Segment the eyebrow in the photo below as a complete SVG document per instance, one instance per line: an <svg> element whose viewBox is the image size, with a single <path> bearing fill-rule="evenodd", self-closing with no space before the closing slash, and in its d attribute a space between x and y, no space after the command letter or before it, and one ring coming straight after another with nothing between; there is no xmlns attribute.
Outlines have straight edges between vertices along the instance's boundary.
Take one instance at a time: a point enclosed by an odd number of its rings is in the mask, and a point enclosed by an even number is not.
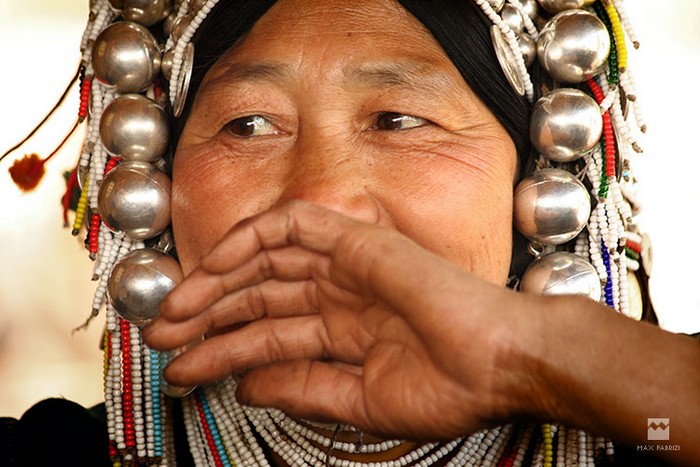
<svg viewBox="0 0 700 467"><path fill-rule="evenodd" d="M408 61L373 64L365 64L345 71L344 83L352 86L369 87L403 87L412 88L441 87L453 81L446 74L435 70L430 64L420 61Z"/></svg>
<svg viewBox="0 0 700 467"><path fill-rule="evenodd" d="M235 81L286 81L291 80L293 72L291 65L269 62L241 62L231 64L225 67L212 81L217 82L221 80L226 81L234 80Z"/></svg>

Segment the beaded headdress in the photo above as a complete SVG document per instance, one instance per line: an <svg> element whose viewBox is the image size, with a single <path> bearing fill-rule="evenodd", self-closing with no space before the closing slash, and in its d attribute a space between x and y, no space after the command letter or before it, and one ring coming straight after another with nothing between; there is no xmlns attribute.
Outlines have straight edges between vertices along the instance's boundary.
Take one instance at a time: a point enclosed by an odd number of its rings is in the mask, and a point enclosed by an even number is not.
<svg viewBox="0 0 700 467"><path fill-rule="evenodd" d="M170 183L163 158L169 147L170 119L181 115L187 96L195 51L192 38L217 3L233 0L91 0L89 21L81 42L79 122L87 121L86 141L78 164L68 181L80 191L72 233L87 229L86 245L95 264L93 279L98 283L90 318L107 309L104 339L104 385L111 458L115 464L175 465L171 398L180 398L191 456L197 465L268 465L260 439L290 465L366 465L343 459L343 452L370 454L395 448L401 441L369 443L345 443L275 410L243 408L234 399L235 377L201 388L174 388L162 380L162 370L172 355L156 352L143 343L140 327L156 316L160 300L183 278L177 261L168 253L174 245L170 233ZM514 285L525 292L585 295L637 320L649 314L629 293L640 295L640 277L650 261L643 259L648 242L636 225L635 181L629 163L641 149L635 135L645 130L627 60L627 43L639 47L620 0L463 0L474 2L491 24L491 36L499 63L511 87L532 104L530 139L535 153L534 171L516 186L514 196L514 225L528 241L533 262ZM577 430L553 424L515 424L486 430L446 443L419 445L397 460L384 462L381 466L426 465L448 458L447 465L593 464L598 458L613 456L612 442ZM12 176L21 182L43 168L43 161L36 159L18 163ZM529 75L536 60L552 80L538 89Z"/></svg>

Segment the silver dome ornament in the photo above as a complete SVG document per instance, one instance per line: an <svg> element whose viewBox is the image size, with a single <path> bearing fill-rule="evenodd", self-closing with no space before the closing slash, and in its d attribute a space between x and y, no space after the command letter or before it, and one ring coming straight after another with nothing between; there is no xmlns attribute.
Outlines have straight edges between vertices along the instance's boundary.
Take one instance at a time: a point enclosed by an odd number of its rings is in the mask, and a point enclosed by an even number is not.
<svg viewBox="0 0 700 467"><path fill-rule="evenodd" d="M171 38L175 44L176 43L189 26L192 20L192 16L188 15L184 15L176 18L171 27Z"/></svg>
<svg viewBox="0 0 700 467"><path fill-rule="evenodd" d="M500 14L503 21L510 27L513 32L517 35L522 33L524 29L524 20L521 14L516 7L510 4L503 5L503 7Z"/></svg>
<svg viewBox="0 0 700 467"><path fill-rule="evenodd" d="M520 57L517 57L509 45L507 40L496 24L491 27L491 37L496 55L503 72L514 91L521 96L525 96L525 80L516 64Z"/></svg>
<svg viewBox="0 0 700 467"><path fill-rule="evenodd" d="M596 0L537 0L542 7L547 11L554 14L565 10L576 9L580 9L594 4Z"/></svg>
<svg viewBox="0 0 700 467"><path fill-rule="evenodd" d="M184 108L191 78L194 61L194 46L191 42L186 45L182 59L182 63L176 84L176 88L172 97L172 104L173 116L176 118L180 117Z"/></svg>
<svg viewBox="0 0 700 467"><path fill-rule="evenodd" d="M558 245L569 241L576 237L585 226L590 216L591 206L590 196L584 185L569 172L559 169L544 169L536 172L532 175L524 179L516 186L514 194L514 223L517 229L528 239L546 245Z"/></svg>
<svg viewBox="0 0 700 467"><path fill-rule="evenodd" d="M517 40L521 53L522 54L526 64L526 67L530 67L534 61L536 57L536 42L528 34L524 34L524 33L517 36Z"/></svg>
<svg viewBox="0 0 700 467"><path fill-rule="evenodd" d="M117 10L121 10L124 6L125 0L109 0L111 7Z"/></svg>
<svg viewBox="0 0 700 467"><path fill-rule="evenodd" d="M500 13L505 3L505 0L487 0L487 2L492 8L496 13Z"/></svg>
<svg viewBox="0 0 700 467"><path fill-rule="evenodd" d="M182 398L190 394L196 389L196 386L186 386L184 387L171 385L164 377L161 377L160 382L160 390L167 396L175 398ZM161 374L170 362L187 351L191 349L198 344L202 340L190 342L190 343L171 351L164 353L166 358L160 360L161 367L160 368Z"/></svg>
<svg viewBox="0 0 700 467"><path fill-rule="evenodd" d="M163 27L163 32L166 37L170 36L172 32L172 28L174 23L178 16L176 11L173 11L164 19L162 27Z"/></svg>
<svg viewBox="0 0 700 467"><path fill-rule="evenodd" d="M609 33L600 19L595 15L583 10L566 10L552 17L539 34L537 44L538 57L541 64L554 79L568 83L577 83L582 82L600 73L606 65L611 46Z"/></svg>
<svg viewBox="0 0 700 467"><path fill-rule="evenodd" d="M563 252L555 252L540 257L527 268L520 283L520 290L531 293L546 295L575 295L587 297L600 302L602 291L600 279L594 267L587 261L573 253Z"/></svg>
<svg viewBox="0 0 700 467"><path fill-rule="evenodd" d="M100 138L106 150L113 156L122 157L125 161L133 160L151 162L155 161L165 154L168 147L169 135L169 120L168 116L162 107L152 100L140 94L126 94L115 99L104 109L99 126Z"/></svg>
<svg viewBox="0 0 700 467"><path fill-rule="evenodd" d="M161 301L183 278L183 273L177 261L170 256L160 251L149 248L144 248L131 251L116 263L113 267L108 280L107 290L110 301L119 315L130 323L141 326L146 324L158 315Z"/></svg>
<svg viewBox="0 0 700 467"><path fill-rule="evenodd" d="M171 76L173 67L173 61L175 53L175 48L171 48L163 53L161 61L161 72L167 81L171 80Z"/></svg>
<svg viewBox="0 0 700 467"><path fill-rule="evenodd" d="M202 8L206 3L207 0L188 0L188 3L189 11L193 12L197 12L202 9Z"/></svg>
<svg viewBox="0 0 700 467"><path fill-rule="evenodd" d="M122 163L110 171L102 181L98 194L98 211L105 225L111 230L124 232L128 237L137 240L143 240L152 238L161 233L170 223L171 181L165 174L149 163L138 161L130 161Z"/></svg>
<svg viewBox="0 0 700 467"><path fill-rule="evenodd" d="M536 18L538 14L538 5L537 0L518 0L522 7L522 12L528 16L532 21Z"/></svg>
<svg viewBox="0 0 700 467"><path fill-rule="evenodd" d="M123 0L122 14L123 18L129 21L133 21L148 27L153 25L165 19L171 13L173 4L172 0Z"/></svg>
<svg viewBox="0 0 700 467"><path fill-rule="evenodd" d="M533 107L530 122L530 140L537 151L548 158L558 162L567 162L577 159L595 147L601 137L603 126L603 121L599 106L594 99L578 89L568 88L560 88L539 99Z"/></svg>
<svg viewBox="0 0 700 467"><path fill-rule="evenodd" d="M92 50L92 63L96 77L102 82L114 88L119 94L137 93L147 89L154 81L160 69L160 51L158 43L146 27L133 22L121 21L111 25L102 31L95 40Z"/></svg>

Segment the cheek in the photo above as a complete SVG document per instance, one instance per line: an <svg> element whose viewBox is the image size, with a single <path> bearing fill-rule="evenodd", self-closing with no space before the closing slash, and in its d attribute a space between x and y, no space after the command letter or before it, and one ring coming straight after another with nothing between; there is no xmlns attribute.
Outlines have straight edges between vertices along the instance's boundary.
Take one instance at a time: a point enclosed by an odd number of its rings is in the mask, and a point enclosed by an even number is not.
<svg viewBox="0 0 700 467"><path fill-rule="evenodd" d="M264 202L252 194L264 192L259 186L255 188L255 180L251 177L243 176L230 159L218 159L209 156L206 163L194 154L184 151L178 152L173 170L172 213L172 224L179 258L184 272L188 273L197 266L201 257L211 250L230 228L243 219L263 210L269 205L263 206Z"/></svg>
<svg viewBox="0 0 700 467"><path fill-rule="evenodd" d="M512 249L512 196L515 159L514 151L507 151L500 154L514 154L508 158L466 162L453 158L440 156L424 160L416 160L411 164L393 168L385 171L383 185L395 187L382 201L387 210L392 213L392 220L397 229L421 245L473 273L496 284L503 285L507 279ZM499 154L495 151L487 154Z"/></svg>

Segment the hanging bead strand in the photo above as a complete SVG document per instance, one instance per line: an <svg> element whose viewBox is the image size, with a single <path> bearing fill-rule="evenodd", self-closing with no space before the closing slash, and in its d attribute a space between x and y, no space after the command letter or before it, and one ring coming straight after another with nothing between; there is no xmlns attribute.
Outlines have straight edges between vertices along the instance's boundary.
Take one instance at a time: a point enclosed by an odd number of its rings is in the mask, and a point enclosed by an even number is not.
<svg viewBox="0 0 700 467"><path fill-rule="evenodd" d="M133 404L133 418L135 441L135 450L137 458L144 459L147 457L146 444L146 435L144 415L143 398L143 369L142 354L143 344L141 339L140 330L137 326L129 323L129 329L131 353L131 385Z"/></svg>
<svg viewBox="0 0 700 467"><path fill-rule="evenodd" d="M622 74L626 72L628 56L626 44L622 27L618 14L611 0L602 0L602 2L612 27L612 30L614 35L617 52L619 73Z"/></svg>
<svg viewBox="0 0 700 467"><path fill-rule="evenodd" d="M617 40L608 14L600 1L597 1L594 5L594 10L596 14L605 26L609 34L611 47L608 58L608 80L611 86L617 85L619 82L619 77L617 44Z"/></svg>
<svg viewBox="0 0 700 467"><path fill-rule="evenodd" d="M615 8L621 21L623 27L628 37L632 43L634 48L637 49L640 47L640 42L637 35L635 30L632 25L625 9L622 0L612 0Z"/></svg>

